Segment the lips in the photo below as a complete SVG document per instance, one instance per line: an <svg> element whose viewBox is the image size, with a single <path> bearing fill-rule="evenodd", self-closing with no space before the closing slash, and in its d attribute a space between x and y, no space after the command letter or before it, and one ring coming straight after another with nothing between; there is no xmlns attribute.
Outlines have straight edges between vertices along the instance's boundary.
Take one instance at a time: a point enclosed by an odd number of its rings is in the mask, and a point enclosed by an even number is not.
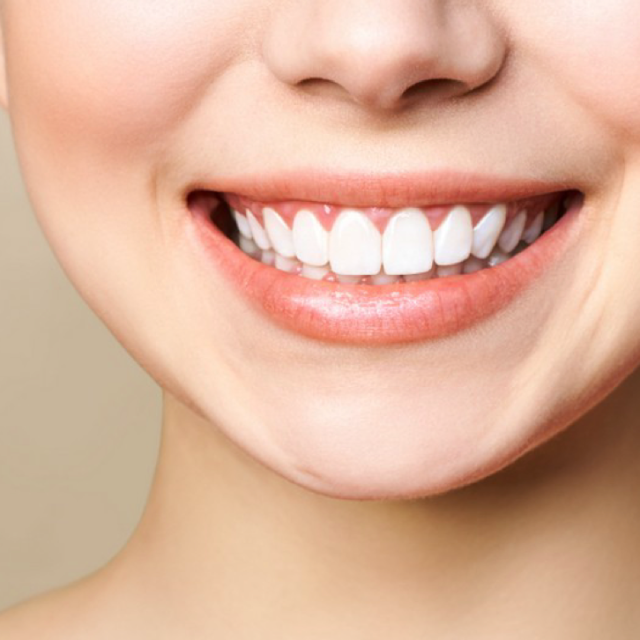
<svg viewBox="0 0 640 640"><path fill-rule="evenodd" d="M255 197L261 186L256 182L238 184L221 199L220 189L198 188L189 191L188 204L193 235L206 260L219 272L267 318L292 331L317 340L358 345L382 345L440 338L460 331L504 309L566 251L581 204L581 194L531 182L480 180L467 176L452 183L450 176L433 181L421 191L412 181L392 179L384 183L383 206L370 205L379 190L349 200L350 188L336 187L336 179L325 181L326 200L306 200L310 194L317 195L319 184L317 178L288 183L272 179L263 183L263 196ZM316 264L308 264L296 259L295 218L303 212L300 228L310 229L309 216L318 213L316 235L327 240L326 247L301 243L301 253L315 256ZM565 214L540 236L544 211L559 206L569 204ZM334 239L334 226L352 224L346 243ZM493 235L496 248L490 256L487 247L473 240L481 229L480 239ZM406 230L387 242L392 224L405 223ZM416 257L403 260L400 236ZM412 229L425 229L419 246ZM418 196L412 203L400 198L408 193ZM497 218L501 218L500 229L491 231ZM421 227L418 214L430 222ZM497 243L514 253L505 252Z"/></svg>

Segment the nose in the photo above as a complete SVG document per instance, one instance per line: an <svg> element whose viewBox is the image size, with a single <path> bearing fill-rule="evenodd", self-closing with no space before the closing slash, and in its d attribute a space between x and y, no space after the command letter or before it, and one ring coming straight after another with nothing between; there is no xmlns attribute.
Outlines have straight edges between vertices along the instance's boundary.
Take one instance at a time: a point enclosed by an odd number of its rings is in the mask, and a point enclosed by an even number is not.
<svg viewBox="0 0 640 640"><path fill-rule="evenodd" d="M378 110L395 110L420 97L435 99L458 97L485 85L499 73L506 56L506 41L492 15L478 0L296 0L282 3L273 14L264 39L263 53L267 66L280 81L298 89L325 95L339 95L367 108Z"/></svg>

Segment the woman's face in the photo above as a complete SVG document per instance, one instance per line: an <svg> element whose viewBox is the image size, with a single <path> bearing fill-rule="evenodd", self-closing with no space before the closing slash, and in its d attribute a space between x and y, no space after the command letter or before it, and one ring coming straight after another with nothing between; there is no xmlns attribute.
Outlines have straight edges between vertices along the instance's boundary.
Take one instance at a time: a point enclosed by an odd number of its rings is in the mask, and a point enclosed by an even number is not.
<svg viewBox="0 0 640 640"><path fill-rule="evenodd" d="M635 277L640 231L640 6L635 0L448 1L412 0L112 0L108 2L3 0L2 19L7 80L3 88L26 181L37 216L59 260L81 294L130 352L162 386L267 466L300 485L328 495L353 498L414 497L444 491L490 474L575 420L635 366L640 356L640 290ZM503 249L523 222L531 234L566 189L570 211L522 252L488 269L481 243L500 230ZM215 210L219 225L231 230L229 204L218 206L222 193L253 227L247 256L204 215ZM260 250L260 222L270 225L267 239L282 255ZM466 260L466 274L452 275L471 250L484 259ZM390 284L370 277L385 266ZM308 256L304 267L286 253ZM508 256L493 250L493 265Z"/></svg>

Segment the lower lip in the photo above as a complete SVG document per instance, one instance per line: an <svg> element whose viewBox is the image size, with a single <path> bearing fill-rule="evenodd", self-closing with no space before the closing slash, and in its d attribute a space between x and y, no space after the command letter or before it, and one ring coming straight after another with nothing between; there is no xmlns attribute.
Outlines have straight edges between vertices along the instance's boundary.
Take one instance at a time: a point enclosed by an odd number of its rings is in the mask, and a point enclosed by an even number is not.
<svg viewBox="0 0 640 640"><path fill-rule="evenodd" d="M577 218L582 205L575 204L546 232L529 247L500 265L473 273L415 282L383 285L358 285L316 281L275 269L249 257L217 228L210 218L211 204L198 200L190 203L192 227L208 261L262 312L281 326L310 338L326 342L359 345L386 345L434 339L453 335L497 313L516 300L523 291L564 255L568 247L578 235Z"/></svg>

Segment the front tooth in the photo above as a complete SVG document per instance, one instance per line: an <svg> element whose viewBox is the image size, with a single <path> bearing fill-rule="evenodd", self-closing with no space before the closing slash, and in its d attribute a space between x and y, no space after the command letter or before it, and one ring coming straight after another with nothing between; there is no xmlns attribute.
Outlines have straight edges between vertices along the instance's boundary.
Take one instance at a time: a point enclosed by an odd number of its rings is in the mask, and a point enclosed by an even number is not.
<svg viewBox="0 0 640 640"><path fill-rule="evenodd" d="M539 237L542 230L544 219L544 213L540 212L523 235L522 238L527 244L531 244Z"/></svg>
<svg viewBox="0 0 640 640"><path fill-rule="evenodd" d="M500 204L491 208L474 228L471 254L476 257L483 259L487 258L493 249L503 229L505 223L507 211L506 205Z"/></svg>
<svg viewBox="0 0 640 640"><path fill-rule="evenodd" d="M262 212L265 224L265 229L270 240L276 252L285 257L290 258L296 257L291 231L283 219L274 209L268 208L264 208Z"/></svg>
<svg viewBox="0 0 640 640"><path fill-rule="evenodd" d="M498 243L501 250L506 253L511 252L518 244L522 236L526 222L527 216L526 211L522 210L516 215L505 228L500 236Z"/></svg>
<svg viewBox="0 0 640 640"><path fill-rule="evenodd" d="M429 224L421 209L409 208L401 211L394 215L388 223L382 238L384 271L390 275L409 275L427 272L433 264L433 235Z"/></svg>
<svg viewBox="0 0 640 640"><path fill-rule="evenodd" d="M463 206L456 206L450 212L434 234L435 244L435 262L439 265L447 266L459 263L467 259L470 255L473 237L472 219L469 210Z"/></svg>
<svg viewBox="0 0 640 640"><path fill-rule="evenodd" d="M233 216L235 220L241 235L250 240L252 239L252 232L246 217L238 211L232 209Z"/></svg>
<svg viewBox="0 0 640 640"><path fill-rule="evenodd" d="M327 264L329 259L329 235L313 213L307 210L300 210L295 217L293 227L293 243L295 247L297 258L306 264L319 267Z"/></svg>
<svg viewBox="0 0 640 640"><path fill-rule="evenodd" d="M336 274L348 276L365 275L375 275L381 270L382 262L382 243L380 233L371 221L358 210L343 210L336 220L331 231L329 241L329 252L331 268Z"/></svg>
<svg viewBox="0 0 640 640"><path fill-rule="evenodd" d="M271 249L271 244L266 234L259 221L255 217L253 213L249 210L247 210L247 218L254 241L263 251Z"/></svg>

